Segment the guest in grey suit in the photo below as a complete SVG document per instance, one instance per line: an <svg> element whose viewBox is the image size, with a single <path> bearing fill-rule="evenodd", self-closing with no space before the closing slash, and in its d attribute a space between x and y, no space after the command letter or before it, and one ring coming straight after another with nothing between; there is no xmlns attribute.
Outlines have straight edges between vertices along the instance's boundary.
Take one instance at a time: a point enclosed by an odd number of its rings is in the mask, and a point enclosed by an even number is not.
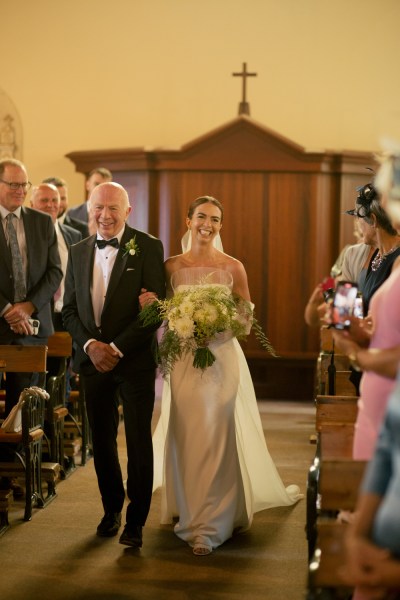
<svg viewBox="0 0 400 600"><path fill-rule="evenodd" d="M157 340L155 334L158 326L144 327L139 319L140 308L138 299L142 288L153 290L159 298L165 298L165 280L163 260L163 247L161 241L144 232L132 228L125 223L131 209L127 192L120 184L108 182L96 187L90 197L90 209L97 227L97 233L70 248L64 299L63 318L66 327L77 344L73 369L80 373L83 384L92 434L94 462L104 510L104 515L97 529L97 535L107 538L118 534L125 494L117 447L118 405L120 398L123 408L128 459L127 495L130 501L127 508L125 529L120 538L120 543L134 547L142 546L142 528L145 524L150 506L153 478L153 455L151 433L151 421L154 403Z"/></svg>
<svg viewBox="0 0 400 600"><path fill-rule="evenodd" d="M56 186L58 190L60 198L60 204L57 218L60 225L67 225L75 229L81 233L81 240L89 236L88 223L72 217L67 213L69 201L68 198L68 190L66 181L64 179L57 177L49 177L43 180L43 183L50 183Z"/></svg>
<svg viewBox="0 0 400 600"><path fill-rule="evenodd" d="M107 168L99 167L90 171L86 181L86 186L87 200L95 188L102 183L112 181L112 173ZM69 209L68 213L70 217L89 223L88 205L86 200L85 202L73 208ZM94 231L90 231L92 234Z"/></svg>
<svg viewBox="0 0 400 600"><path fill-rule="evenodd" d="M0 163L0 213L1 217L0 238L0 344L33 345L46 344L49 335L54 333L51 314L51 299L61 283L62 274L55 230L51 218L47 215L23 206L27 192L31 185L28 179L26 168L21 162L15 159L2 159ZM32 384L32 375L19 373L15 374L8 373L6 379L6 415L16 403L22 390ZM29 321L30 317L40 321L38 335L33 335L34 331ZM15 230L11 240L8 226L9 217ZM22 268L19 277L16 271L17 263L22 264ZM14 258L15 244L19 253L19 261ZM8 217L9 213L15 216Z"/></svg>

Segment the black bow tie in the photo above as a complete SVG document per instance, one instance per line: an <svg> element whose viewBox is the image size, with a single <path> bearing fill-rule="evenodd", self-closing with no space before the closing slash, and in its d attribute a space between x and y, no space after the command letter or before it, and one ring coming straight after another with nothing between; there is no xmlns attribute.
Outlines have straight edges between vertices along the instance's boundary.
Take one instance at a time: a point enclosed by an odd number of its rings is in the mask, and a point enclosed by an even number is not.
<svg viewBox="0 0 400 600"><path fill-rule="evenodd" d="M112 246L116 248L119 248L119 243L117 238L113 238L109 240L104 240L98 239L97 238L96 243L99 249L103 249L108 245Z"/></svg>

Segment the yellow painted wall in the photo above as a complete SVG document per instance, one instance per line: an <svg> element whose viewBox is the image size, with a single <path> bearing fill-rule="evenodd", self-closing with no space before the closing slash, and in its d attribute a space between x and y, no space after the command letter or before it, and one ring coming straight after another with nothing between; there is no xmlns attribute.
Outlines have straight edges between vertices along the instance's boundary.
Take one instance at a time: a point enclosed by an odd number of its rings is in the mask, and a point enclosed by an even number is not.
<svg viewBox="0 0 400 600"><path fill-rule="evenodd" d="M23 125L23 159L34 183L49 175L58 175L68 179L71 204L80 203L84 197L83 176L74 172L73 164L63 155L74 150L143 146L175 148L236 117L241 89L240 79L230 76L246 61L250 70L258 71L258 77L249 79L248 94L253 119L309 149L333 149L376 150L382 133L400 138L400 78L398 69L400 53L400 0L11 0L0 0L0 88L10 96L18 111Z"/></svg>

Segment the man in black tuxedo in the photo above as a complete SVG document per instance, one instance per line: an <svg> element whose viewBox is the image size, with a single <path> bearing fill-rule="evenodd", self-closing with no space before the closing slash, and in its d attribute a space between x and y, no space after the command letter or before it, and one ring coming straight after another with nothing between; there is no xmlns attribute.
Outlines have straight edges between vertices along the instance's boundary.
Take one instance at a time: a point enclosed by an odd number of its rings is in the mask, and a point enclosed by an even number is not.
<svg viewBox="0 0 400 600"><path fill-rule="evenodd" d="M135 547L142 546L142 532L150 507L153 477L153 455L151 433L151 421L154 403L156 359L156 327L143 327L138 317L140 310L138 299L142 288L151 289L161 298L165 298L165 279L163 261L163 247L161 241L144 232L133 229L125 223L131 209L127 192L120 184L108 182L96 187L89 200L91 215L97 226L97 233L70 248L62 315L65 325L77 345L73 369L80 373L84 388L89 420L92 431L94 461L105 514L97 529L98 536L109 537L118 534L125 494L117 450L118 402L122 400L128 459L127 495L130 501L127 508L125 529L120 538L120 543Z"/></svg>
<svg viewBox="0 0 400 600"><path fill-rule="evenodd" d="M81 237L82 239L89 236L88 224L81 220L74 218L67 213L69 201L68 198L68 190L66 181L64 179L57 177L48 177L43 180L43 183L50 183L56 186L58 190L60 198L60 204L57 218L59 224L66 225L75 229L81 233Z"/></svg>
<svg viewBox="0 0 400 600"><path fill-rule="evenodd" d="M55 230L51 218L47 215L23 206L27 192L31 185L24 165L16 159L2 159L0 163L0 214L1 218L0 237L0 344L33 345L47 344L48 336L53 333L51 310L51 299L61 283L62 274ZM34 382L30 374L18 373L8 373L6 377L6 415L18 400L21 391ZM40 322L37 336L29 322L30 317ZM19 255L17 260L14 252ZM13 230L9 228L10 222Z"/></svg>

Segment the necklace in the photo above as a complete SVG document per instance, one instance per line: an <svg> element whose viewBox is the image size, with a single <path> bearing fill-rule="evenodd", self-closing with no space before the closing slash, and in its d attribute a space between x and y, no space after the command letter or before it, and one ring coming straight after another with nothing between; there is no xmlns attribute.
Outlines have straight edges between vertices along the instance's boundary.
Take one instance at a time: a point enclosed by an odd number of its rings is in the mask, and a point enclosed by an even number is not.
<svg viewBox="0 0 400 600"><path fill-rule="evenodd" d="M375 272L380 267L383 262L387 257L388 256L396 250L397 250L399 246L397 245L385 253L381 255L382 254L378 253L371 263L371 270Z"/></svg>

